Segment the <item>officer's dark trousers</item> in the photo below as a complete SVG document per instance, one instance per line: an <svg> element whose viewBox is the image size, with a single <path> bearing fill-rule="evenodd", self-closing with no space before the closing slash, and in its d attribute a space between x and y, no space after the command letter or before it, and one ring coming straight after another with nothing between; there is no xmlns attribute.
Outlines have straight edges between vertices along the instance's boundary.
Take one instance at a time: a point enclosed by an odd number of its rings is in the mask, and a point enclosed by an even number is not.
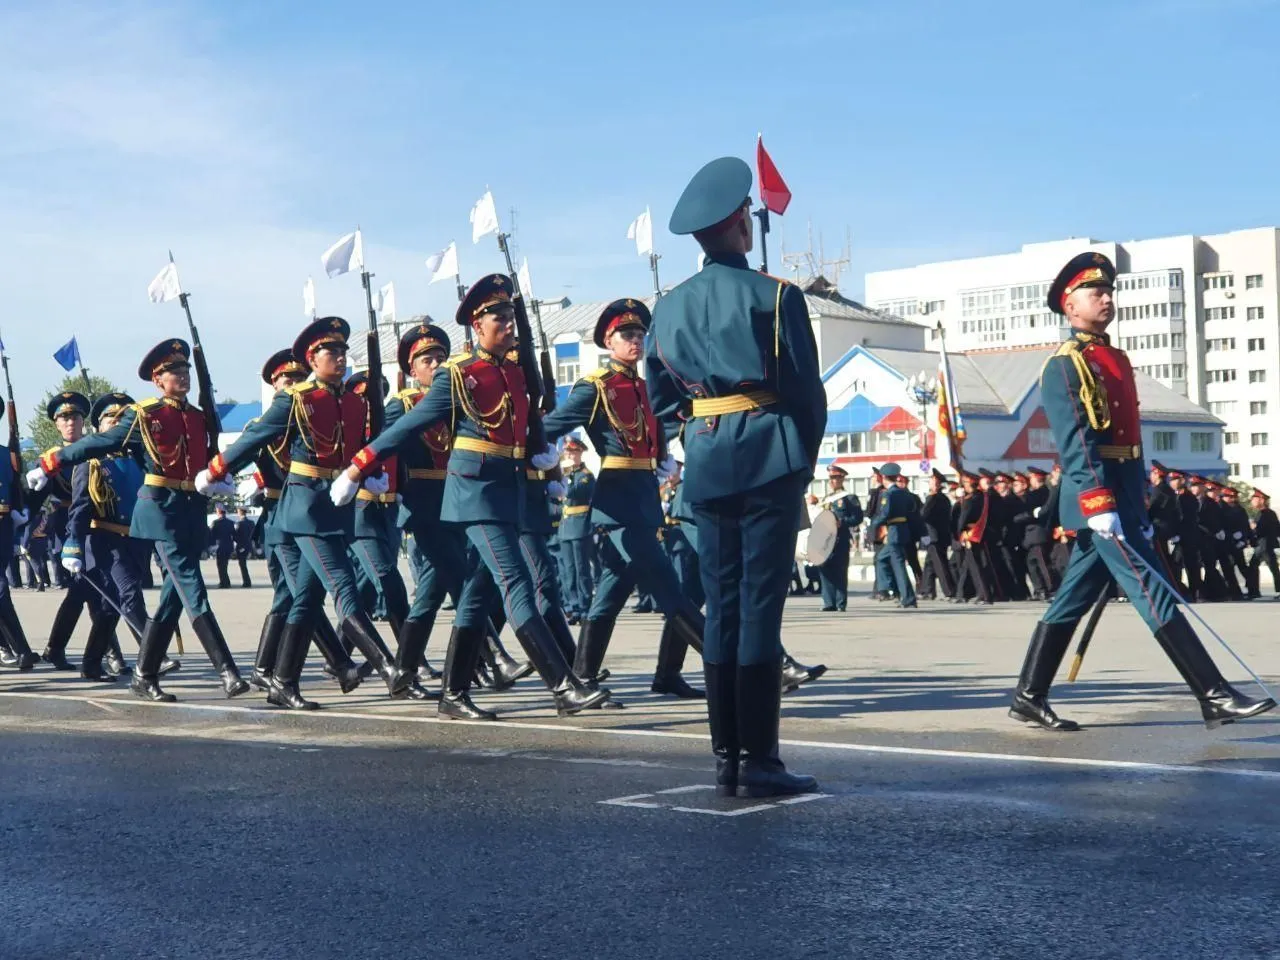
<svg viewBox="0 0 1280 960"><path fill-rule="evenodd" d="M251 581L248 568L248 551L238 553L237 558L238 564L242 579L242 586L247 587L251 586Z"/></svg>
<svg viewBox="0 0 1280 960"><path fill-rule="evenodd" d="M831 556L820 566L821 584L821 594L824 607L833 607L839 610L847 609L847 600L850 542L848 538L842 536L838 538Z"/></svg>
<svg viewBox="0 0 1280 960"><path fill-rule="evenodd" d="M155 545L164 578L153 619L165 624L176 623L184 609L191 620L211 612L205 583L200 570L200 559L201 547L197 544L179 544L167 541L157 541Z"/></svg>
<svg viewBox="0 0 1280 960"><path fill-rule="evenodd" d="M685 526L692 528L692 524L668 525L665 530L666 536L664 544L685 596L695 609L701 609L705 602L697 554L695 545L696 531L693 531L693 540L687 535Z"/></svg>
<svg viewBox="0 0 1280 960"><path fill-rule="evenodd" d="M545 535L525 532L520 536L521 555L533 579L536 604L539 613L545 618L554 615L563 617L563 604L557 572L557 565L548 548L548 541Z"/></svg>
<svg viewBox="0 0 1280 960"><path fill-rule="evenodd" d="M287 616L291 606L297 567L299 559L296 547L290 544L288 549L291 553L292 569L286 569L285 559L282 555L283 545L267 545L266 550L267 568L273 591L273 598L269 613L275 616Z"/></svg>
<svg viewBox="0 0 1280 960"><path fill-rule="evenodd" d="M224 554L220 552L216 554L216 566L218 574L220 588L227 588L231 586L229 575L229 564L231 557L230 553Z"/></svg>
<svg viewBox="0 0 1280 960"><path fill-rule="evenodd" d="M560 546L565 572L564 592L566 609L581 616L585 614L592 602L594 582L591 556L594 546L590 536L572 540L562 540Z"/></svg>
<svg viewBox="0 0 1280 960"><path fill-rule="evenodd" d="M631 591L638 585L642 594L650 595L661 611L669 616L682 612L694 612L680 587L679 580L653 528L636 526L609 528L601 542L599 553L602 571L588 616L593 621L616 617L621 612Z"/></svg>
<svg viewBox="0 0 1280 960"><path fill-rule="evenodd" d="M809 479L806 471L782 477L753 490L691 505L697 529L697 547L706 601L703 660L707 663L752 665L776 663L782 657L781 627L802 495Z"/></svg>
<svg viewBox="0 0 1280 960"><path fill-rule="evenodd" d="M351 550L369 581L374 585L384 601L388 620L397 626L409 617L409 603L407 589L397 567L398 555L395 549L384 537L359 537L352 542Z"/></svg>
<svg viewBox="0 0 1280 960"><path fill-rule="evenodd" d="M1274 591L1280 595L1280 571L1274 551L1269 548L1257 547L1250 562L1251 584L1255 593L1260 593L1260 565L1265 562L1272 576Z"/></svg>
<svg viewBox="0 0 1280 960"><path fill-rule="evenodd" d="M948 598L955 595L955 587L951 569L947 556L946 544L934 543L926 548L926 559L919 584L920 593L930 597L937 597L939 592Z"/></svg>
<svg viewBox="0 0 1280 960"><path fill-rule="evenodd" d="M90 532L88 539L88 565L83 576L90 577L118 609L137 637L145 627L147 617L142 589L142 565L147 562L151 548L150 543L107 532ZM116 612L90 587L89 601L91 614L95 616L104 611L110 615Z"/></svg>
<svg viewBox="0 0 1280 960"><path fill-rule="evenodd" d="M958 550L960 570L957 579L957 597L967 599L976 594L977 598L989 604L992 600L992 595L990 583L990 571L985 565L986 554L981 544L969 545Z"/></svg>
<svg viewBox="0 0 1280 960"><path fill-rule="evenodd" d="M467 541L475 547L481 562L470 572L457 605L454 621L456 627L483 631L496 595L500 595L508 621L516 631L538 617L533 577L523 559L518 528L514 523L470 523L464 528Z"/></svg>
<svg viewBox="0 0 1280 960"><path fill-rule="evenodd" d="M291 537L299 556L293 603L289 613L288 623L311 625L321 616L325 594L332 595L340 621L363 612L353 569L348 556L345 539L340 535L323 537L299 536Z"/></svg>
<svg viewBox="0 0 1280 960"><path fill-rule="evenodd" d="M411 565L416 571L415 591L409 614L411 620L425 622L428 634L447 595L459 596L468 568L465 534L460 526L436 522L416 522L406 529L413 537L411 552Z"/></svg>
<svg viewBox="0 0 1280 960"><path fill-rule="evenodd" d="M1055 580L1048 556L1048 547L1043 544L1034 544L1026 548L1027 572L1032 584L1034 591L1038 596L1047 598L1055 592Z"/></svg>
<svg viewBox="0 0 1280 960"><path fill-rule="evenodd" d="M895 584L900 603L904 606L911 606L917 603L915 592L908 571L906 552L909 548L898 544L886 543L876 557L877 580L889 584Z"/></svg>

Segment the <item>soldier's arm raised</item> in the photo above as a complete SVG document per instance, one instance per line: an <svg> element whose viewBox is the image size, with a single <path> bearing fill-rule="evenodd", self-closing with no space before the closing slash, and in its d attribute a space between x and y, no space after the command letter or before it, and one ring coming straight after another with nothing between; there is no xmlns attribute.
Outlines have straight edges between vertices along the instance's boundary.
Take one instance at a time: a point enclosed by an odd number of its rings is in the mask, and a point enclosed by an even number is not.
<svg viewBox="0 0 1280 960"><path fill-rule="evenodd" d="M418 404L398 418L394 424L385 428L379 436L356 454L346 474L353 481L372 472L381 460L390 456L430 427L451 418L454 406L451 368L443 368L434 376L427 394Z"/></svg>
<svg viewBox="0 0 1280 960"><path fill-rule="evenodd" d="M255 459L267 445L277 441L288 432L295 395L287 389L277 393L262 416L247 424L241 436L225 451L214 458L209 464L208 477L215 482L234 473Z"/></svg>
<svg viewBox="0 0 1280 960"><path fill-rule="evenodd" d="M41 456L38 468L48 475L57 471L60 466L77 464L109 454L125 451L131 452L135 443L141 443L137 433L137 407L127 408L115 426L107 431L90 435L64 447L51 449ZM29 478L34 471L28 473Z"/></svg>
<svg viewBox="0 0 1280 960"><path fill-rule="evenodd" d="M575 383L565 401L554 410L544 415L543 424L547 443L554 443L560 438L568 434L578 427L585 427L591 420L598 397L598 392L594 382L583 378Z"/></svg>

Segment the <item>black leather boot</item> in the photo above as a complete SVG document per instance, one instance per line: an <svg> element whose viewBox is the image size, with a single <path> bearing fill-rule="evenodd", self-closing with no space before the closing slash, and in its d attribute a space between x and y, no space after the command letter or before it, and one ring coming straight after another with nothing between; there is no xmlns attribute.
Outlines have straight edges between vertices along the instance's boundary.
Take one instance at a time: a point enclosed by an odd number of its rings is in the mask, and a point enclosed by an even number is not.
<svg viewBox="0 0 1280 960"><path fill-rule="evenodd" d="M422 660L428 640L428 625L421 620L407 619L400 624L397 639L398 646L394 674L391 686L391 696L396 699L428 700L439 699L439 694L433 694L422 687L418 680L418 666Z"/></svg>
<svg viewBox="0 0 1280 960"><path fill-rule="evenodd" d="M249 684L242 679L215 616L210 612L198 616L192 621L192 625L203 648L219 675L226 698L233 698L247 692L250 688Z"/></svg>
<svg viewBox="0 0 1280 960"><path fill-rule="evenodd" d="M77 669L66 659L66 650L79 619L84 605L80 600L79 594L68 589L56 612L45 649L41 655L42 659L51 664L57 670L71 671Z"/></svg>
<svg viewBox="0 0 1280 960"><path fill-rule="evenodd" d="M268 613L264 620L251 674L248 682L253 686L264 691L269 690L269 678L274 668L286 619L284 614Z"/></svg>
<svg viewBox="0 0 1280 960"><path fill-rule="evenodd" d="M394 672L393 659L380 634L366 613L359 612L342 621L339 628L342 636L349 640L362 654L387 685L388 693L391 692Z"/></svg>
<svg viewBox="0 0 1280 960"><path fill-rule="evenodd" d="M161 690L158 683L158 672L177 624L176 620L164 624L154 620L148 620L139 643L139 652L131 685L131 691L140 698L156 702L174 702L177 698Z"/></svg>
<svg viewBox="0 0 1280 960"><path fill-rule="evenodd" d="M736 690L737 663L713 664L704 662L708 715L713 753L716 758L716 794L725 798L736 796L739 781L740 749L737 725Z"/></svg>
<svg viewBox="0 0 1280 960"><path fill-rule="evenodd" d="M584 620L580 627L578 643L573 664L573 673L589 685L595 685L603 681L609 674L601 669L613 631L616 617L602 617L594 620Z"/></svg>
<svg viewBox="0 0 1280 960"><path fill-rule="evenodd" d="M784 692L792 692L800 686L819 678L827 672L827 666L823 664L807 666L797 661L783 649L783 680Z"/></svg>
<svg viewBox="0 0 1280 960"><path fill-rule="evenodd" d="M17 667L19 662L18 658L9 647L6 643L0 643L0 666L10 668Z"/></svg>
<svg viewBox="0 0 1280 960"><path fill-rule="evenodd" d="M0 634L14 657L13 665L21 672L30 672L41 659L30 648L10 594L6 594L0 600Z"/></svg>
<svg viewBox="0 0 1280 960"><path fill-rule="evenodd" d="M445 661L442 681L443 689L438 711L441 716L457 719L490 721L498 719L496 713L478 708L471 700L468 691L484 639L484 629L480 628L455 626L451 632Z"/></svg>
<svg viewBox="0 0 1280 960"><path fill-rule="evenodd" d="M686 656L688 644L681 635L675 617L669 616L664 623L660 639L656 669L650 690L655 693L671 695L684 699L696 699L706 697L706 691L690 686L682 676L682 670Z"/></svg>
<svg viewBox="0 0 1280 960"><path fill-rule="evenodd" d="M281 633L273 671L269 680L267 703L293 710L309 711L319 709L318 704L303 697L299 689L299 680L313 634L312 625L304 623L285 623Z"/></svg>
<svg viewBox="0 0 1280 960"><path fill-rule="evenodd" d="M91 627L80 668L80 677L91 681L113 683L117 678L104 670L103 659L119 620L118 614L105 612L92 619Z"/></svg>
<svg viewBox="0 0 1280 960"><path fill-rule="evenodd" d="M1022 722L1036 724L1047 729L1070 732L1081 729L1076 722L1058 717L1048 702L1048 692L1071 640L1075 625L1071 623L1048 623L1041 621L1036 624L1009 711L1009 716Z"/></svg>
<svg viewBox="0 0 1280 960"><path fill-rule="evenodd" d="M328 619L322 613L312 626L311 638L319 651L325 663L321 671L338 682L342 693L346 694L356 689L362 681L363 676L337 635Z"/></svg>
<svg viewBox="0 0 1280 960"><path fill-rule="evenodd" d="M576 643L571 628L573 621L566 618L562 610L556 610L549 616L544 618L563 657L567 663L573 664L576 656Z"/></svg>
<svg viewBox="0 0 1280 960"><path fill-rule="evenodd" d="M535 668L531 662L520 663L512 657L505 648L496 629L490 623L485 633L485 641L481 651L482 660L488 668L492 681L492 688L496 691L508 690L518 681L532 674Z"/></svg>
<svg viewBox="0 0 1280 960"><path fill-rule="evenodd" d="M535 617L515 631L521 646L548 688L553 693L558 715L564 717L604 704L610 697L610 691L597 685L590 686L576 676L563 656L544 620L540 617Z"/></svg>
<svg viewBox="0 0 1280 960"><path fill-rule="evenodd" d="M735 703L739 744L742 751L742 760L739 771L739 786L745 796L755 798L799 794L817 791L817 780L811 776L790 774L779 757L779 742L782 664L780 659L772 663L746 666L739 664L736 673Z"/></svg>
<svg viewBox="0 0 1280 960"><path fill-rule="evenodd" d="M1212 729L1261 714L1276 707L1276 701L1270 698L1260 699L1249 698L1235 690L1223 677L1183 614L1179 612L1154 635L1199 702L1206 727Z"/></svg>
<svg viewBox="0 0 1280 960"><path fill-rule="evenodd" d="M127 674L129 669L120 646L117 632L113 631L108 643L107 650L104 657L105 669L108 674L114 678L118 678Z"/></svg>

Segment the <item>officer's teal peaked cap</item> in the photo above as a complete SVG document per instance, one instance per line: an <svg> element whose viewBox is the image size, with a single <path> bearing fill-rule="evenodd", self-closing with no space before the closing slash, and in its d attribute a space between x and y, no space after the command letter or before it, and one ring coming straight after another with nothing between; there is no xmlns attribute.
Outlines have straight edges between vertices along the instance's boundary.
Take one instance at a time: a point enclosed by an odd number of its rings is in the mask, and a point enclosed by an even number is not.
<svg viewBox="0 0 1280 960"><path fill-rule="evenodd" d="M751 170L747 163L736 157L722 157L708 163L699 170L687 185L674 208L669 221L669 229L675 235L686 235L711 228L735 213L749 197L753 180Z"/></svg>

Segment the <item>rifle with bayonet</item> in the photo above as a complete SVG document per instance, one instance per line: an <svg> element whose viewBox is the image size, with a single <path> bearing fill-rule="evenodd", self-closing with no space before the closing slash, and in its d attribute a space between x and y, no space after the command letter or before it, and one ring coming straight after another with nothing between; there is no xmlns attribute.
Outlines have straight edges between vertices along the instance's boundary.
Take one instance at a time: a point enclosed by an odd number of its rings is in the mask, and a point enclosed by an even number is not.
<svg viewBox="0 0 1280 960"><path fill-rule="evenodd" d="M20 448L20 434L16 407L9 369L9 361L0 338L0 365L2 365L6 388L7 402L6 412L8 423L8 447L13 476L10 498L10 506L13 511L23 511L25 502L24 471Z"/></svg>
<svg viewBox="0 0 1280 960"><path fill-rule="evenodd" d="M369 426L369 440L375 439L382 431L385 420L385 398L382 386L383 379L380 337L376 312L373 305L370 281L373 275L366 269L361 272L362 282L366 297L369 327L367 338L367 382L365 395L369 408L368 422Z"/></svg>
<svg viewBox="0 0 1280 960"><path fill-rule="evenodd" d="M520 289L517 273L514 268L508 242L509 234L498 232L498 243L503 254L514 289L513 306L515 313L520 363L526 379L531 407L545 413L551 412L556 407L556 388L547 339L541 323L540 315L535 304L535 314L541 342L541 353L540 362L534 358L533 333L525 300L526 291Z"/></svg>
<svg viewBox="0 0 1280 960"><path fill-rule="evenodd" d="M207 359L189 305L189 294L183 290L179 295L179 301L184 311L188 325L191 340L192 362L196 370L198 394L198 404L204 415L207 439L208 455L211 460L220 453L219 443L221 424ZM169 261L173 262L172 252Z"/></svg>

